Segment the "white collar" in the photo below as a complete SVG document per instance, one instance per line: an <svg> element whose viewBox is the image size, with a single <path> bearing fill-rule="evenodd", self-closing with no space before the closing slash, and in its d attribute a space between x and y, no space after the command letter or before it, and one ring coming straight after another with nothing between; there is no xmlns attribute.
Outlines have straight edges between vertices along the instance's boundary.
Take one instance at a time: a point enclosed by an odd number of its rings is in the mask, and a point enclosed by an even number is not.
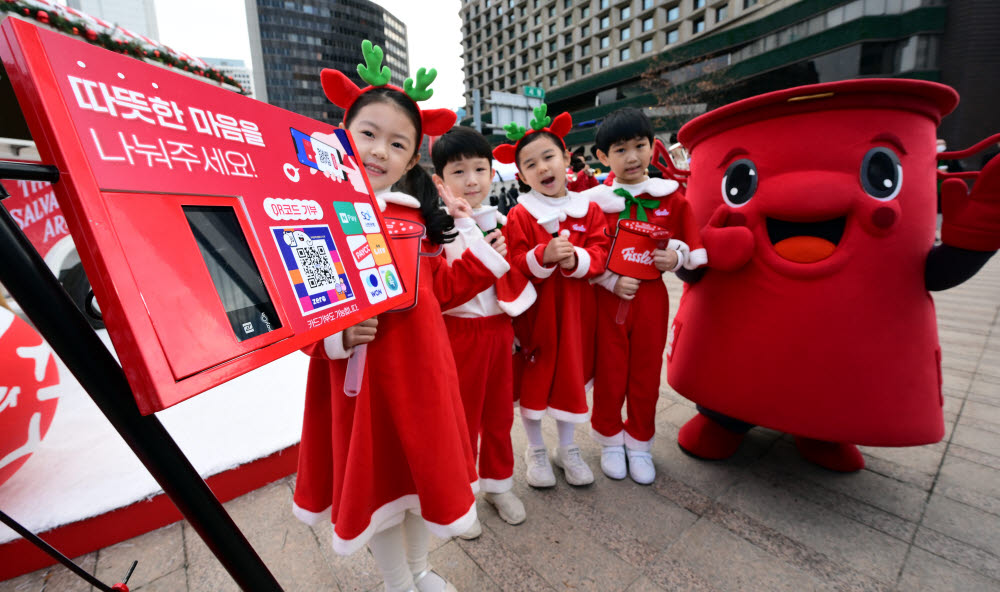
<svg viewBox="0 0 1000 592"><path fill-rule="evenodd" d="M599 206L604 213L616 213L624 210L625 204L624 198L614 193L614 190L611 186L600 184L585 190L579 194Z"/></svg>
<svg viewBox="0 0 1000 592"><path fill-rule="evenodd" d="M612 186L600 185L589 188L580 194L588 200L595 203L606 213L617 213L625 210L625 198L614 193L614 189L623 188L634 196L647 194L653 197L661 198L674 192L680 186L676 181L659 178L648 178L637 184L621 184L615 179Z"/></svg>
<svg viewBox="0 0 1000 592"><path fill-rule="evenodd" d="M674 192L680 185L674 180L659 178L648 178L636 184L631 185L619 183L616 177L613 181L612 189L622 188L630 192L633 196L637 196L641 194L647 194L653 197L657 197L661 198Z"/></svg>
<svg viewBox="0 0 1000 592"><path fill-rule="evenodd" d="M408 194L401 192L390 191L389 189L379 191L375 192L375 196L379 209L384 212L388 203L392 203L398 205L406 207L420 209L420 202L416 198Z"/></svg>
<svg viewBox="0 0 1000 592"><path fill-rule="evenodd" d="M589 205L589 201L579 193L568 191L566 196L556 198L545 196L532 189L530 192L520 195L517 201L537 220L545 220L556 216L561 223L568 217L581 218L586 216Z"/></svg>

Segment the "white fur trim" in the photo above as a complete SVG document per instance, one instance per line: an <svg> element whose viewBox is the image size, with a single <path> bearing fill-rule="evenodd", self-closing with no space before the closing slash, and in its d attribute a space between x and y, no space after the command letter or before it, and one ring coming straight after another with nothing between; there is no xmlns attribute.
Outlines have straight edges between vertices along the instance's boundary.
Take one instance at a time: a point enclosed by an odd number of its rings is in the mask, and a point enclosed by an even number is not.
<svg viewBox="0 0 1000 592"><path fill-rule="evenodd" d="M580 218L585 217L589 208L589 201L579 193L568 191L566 196L556 198L548 197L533 190L519 196L518 201L536 220L544 220L556 216L563 222L567 217Z"/></svg>
<svg viewBox="0 0 1000 592"><path fill-rule="evenodd" d="M686 243L677 239L669 239L666 248L675 250L678 255L678 260L675 266L668 271L675 272L684 266L690 254L690 249Z"/></svg>
<svg viewBox="0 0 1000 592"><path fill-rule="evenodd" d="M480 478L479 481L482 491L488 493L503 493L511 490L513 485L513 479L512 476L502 480Z"/></svg>
<svg viewBox="0 0 1000 592"><path fill-rule="evenodd" d="M608 270L607 270L599 276L590 280L592 284L598 285L613 293L620 275Z"/></svg>
<svg viewBox="0 0 1000 592"><path fill-rule="evenodd" d="M620 446L624 445L624 430L612 436L608 436L601 434L591 427L590 433L593 440L604 446Z"/></svg>
<svg viewBox="0 0 1000 592"><path fill-rule="evenodd" d="M691 251L685 263L685 268L690 269L695 269L708 263L707 249L701 248Z"/></svg>
<svg viewBox="0 0 1000 592"><path fill-rule="evenodd" d="M624 432L624 444L628 450L643 452L650 452L652 448L653 438L647 441L638 441L626 432Z"/></svg>
<svg viewBox="0 0 1000 592"><path fill-rule="evenodd" d="M625 209L625 199L618 195L614 194L613 187L602 184L589 188L579 194L586 198L591 202L596 204L606 213L618 213Z"/></svg>
<svg viewBox="0 0 1000 592"><path fill-rule="evenodd" d="M310 526L314 526L325 520L328 522L332 505L319 512L312 512L301 507L293 502L293 515L302 522Z"/></svg>
<svg viewBox="0 0 1000 592"><path fill-rule="evenodd" d="M530 409L520 405L520 413L522 417L533 420L539 420L543 418L546 414L546 410L542 410Z"/></svg>
<svg viewBox="0 0 1000 592"><path fill-rule="evenodd" d="M497 219L498 223L502 226L505 226L507 223L507 217L503 214L498 211L496 214Z"/></svg>
<svg viewBox="0 0 1000 592"><path fill-rule="evenodd" d="M480 491L480 485L479 480L478 478L470 482L470 486L474 495L479 493Z"/></svg>
<svg viewBox="0 0 1000 592"><path fill-rule="evenodd" d="M586 423L590 417L589 411L582 413L574 413L563 410L548 407L546 411L547 414L557 420L573 423Z"/></svg>
<svg viewBox="0 0 1000 592"><path fill-rule="evenodd" d="M418 209L420 208L420 203L418 199L406 193L390 191L386 191L376 194L376 196L381 202L390 203L406 207ZM383 207L380 202L380 208L384 211L384 205Z"/></svg>
<svg viewBox="0 0 1000 592"><path fill-rule="evenodd" d="M460 231L473 228L479 229L474 219L470 217L454 217L455 228Z"/></svg>
<svg viewBox="0 0 1000 592"><path fill-rule="evenodd" d="M595 380L596 379L592 378L584 385L584 390L585 392L589 391L593 388Z"/></svg>
<svg viewBox="0 0 1000 592"><path fill-rule="evenodd" d="M548 267L543 266L537 259L535 252L537 247L530 250L526 253L526 261L529 269L535 277L542 279L550 277L555 270L557 266L555 265Z"/></svg>
<svg viewBox="0 0 1000 592"><path fill-rule="evenodd" d="M409 511L416 515L421 516L419 499L416 494L409 494L396 499L376 509L367 528L355 538L349 539L343 539L338 536L334 525L332 535L334 551L340 555L351 555L366 544L374 534L401 523L405 516L405 512ZM474 499L469 510L462 516L450 524L438 524L424 518L429 531L438 538L447 539L467 531L476 519L476 505Z"/></svg>
<svg viewBox="0 0 1000 592"><path fill-rule="evenodd" d="M345 348L343 342L343 331L334 334L324 339L324 351L327 357L332 360L341 359L347 359L353 354L354 348Z"/></svg>
<svg viewBox="0 0 1000 592"><path fill-rule="evenodd" d="M468 251L484 264L495 277L499 278L510 270L510 265L506 260L481 237L477 240L474 240L468 248Z"/></svg>
<svg viewBox="0 0 1000 592"><path fill-rule="evenodd" d="M625 189L634 196L645 194L655 197L661 198L674 192L680 185L674 180L659 178L649 178L639 183L631 185L623 184L619 183L617 177L612 183L612 189L621 188Z"/></svg>
<svg viewBox="0 0 1000 592"><path fill-rule="evenodd" d="M529 280L519 295L512 301L506 302L498 300L498 305L503 312L512 317L518 316L527 310L535 301L537 297L536 291L532 283Z"/></svg>
<svg viewBox="0 0 1000 592"><path fill-rule="evenodd" d="M590 269L591 259L589 252L582 248L574 246L574 248L578 262L576 267L570 275L563 272L564 276L572 278L583 278Z"/></svg>

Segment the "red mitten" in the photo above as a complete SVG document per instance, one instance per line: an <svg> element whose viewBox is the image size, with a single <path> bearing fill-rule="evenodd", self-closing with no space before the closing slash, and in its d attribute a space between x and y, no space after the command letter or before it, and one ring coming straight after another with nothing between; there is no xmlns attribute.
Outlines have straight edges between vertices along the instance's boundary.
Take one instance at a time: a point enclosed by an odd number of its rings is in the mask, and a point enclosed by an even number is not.
<svg viewBox="0 0 1000 592"><path fill-rule="evenodd" d="M745 216L737 212L732 212L729 207L724 204L718 207L702 232L702 241L706 249L708 260L708 267L724 271L735 271L747 264L752 256L754 249L754 238L750 229L745 226Z"/></svg>
<svg viewBox="0 0 1000 592"><path fill-rule="evenodd" d="M971 194L967 193L965 182L958 179L946 179L941 186L943 223L941 234L943 244L974 251L994 252L1000 249L1000 158L994 158L983 168L973 186Z"/></svg>

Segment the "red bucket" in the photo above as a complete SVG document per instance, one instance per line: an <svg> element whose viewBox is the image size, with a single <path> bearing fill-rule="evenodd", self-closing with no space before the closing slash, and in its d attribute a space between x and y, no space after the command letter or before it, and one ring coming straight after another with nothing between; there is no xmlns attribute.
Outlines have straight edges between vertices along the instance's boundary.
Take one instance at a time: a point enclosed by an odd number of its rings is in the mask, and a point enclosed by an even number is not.
<svg viewBox="0 0 1000 592"><path fill-rule="evenodd" d="M407 300L400 306L390 310L394 312L409 310L417 304L417 296L419 272L419 256L435 256L441 253L441 248L437 252L427 253L420 251L421 242L426 232L425 226L417 222L395 218L387 217L383 219L389 239L392 243L392 248L402 283L406 291Z"/></svg>
<svg viewBox="0 0 1000 592"><path fill-rule="evenodd" d="M634 220L618 220L618 228L609 255L607 269L617 274L642 280L658 279L662 273L653 265L653 251L658 248L663 248L670 235L670 231L658 225L646 222Z"/></svg>

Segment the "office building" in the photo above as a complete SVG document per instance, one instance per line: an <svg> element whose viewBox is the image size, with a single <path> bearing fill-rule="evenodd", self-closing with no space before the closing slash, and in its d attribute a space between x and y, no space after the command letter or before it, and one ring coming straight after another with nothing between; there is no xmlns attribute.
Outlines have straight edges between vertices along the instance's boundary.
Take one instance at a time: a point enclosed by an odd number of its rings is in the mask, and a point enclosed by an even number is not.
<svg viewBox="0 0 1000 592"><path fill-rule="evenodd" d="M202 57L201 59L208 64L223 73L233 78L242 88L246 95L255 98L253 83L253 77L251 69L246 66L244 61L238 59L218 58Z"/></svg>
<svg viewBox="0 0 1000 592"><path fill-rule="evenodd" d="M315 0L295 1L273 0L246 0L248 26L250 34L254 88L258 99L312 118L334 122L342 118L342 110L328 101L320 86L320 71L324 68L334 68L346 73L361 87L366 86L357 75L356 65L362 62L361 45L366 38L384 49L384 63L392 72L392 83L401 86L408 74L406 27L401 21L374 3L367 0Z"/></svg>
<svg viewBox="0 0 1000 592"><path fill-rule="evenodd" d="M470 114L473 88L487 100L491 91L522 92L525 86L543 86L550 112L571 111L577 126L566 140L572 145L592 143L594 126L610 111L625 106L645 107L664 137L700 113L745 97L792 86L861 77L906 77L946 82L963 95L959 110L942 124L942 133L952 147L969 145L986 131L1000 128L1000 114L991 106L996 86L994 73L1000 70L1000 3L986 0L465 0L461 7L466 97Z"/></svg>
<svg viewBox="0 0 1000 592"><path fill-rule="evenodd" d="M154 0L67 0L66 4L70 7L100 18L112 24L121 26L134 33L140 34L153 39L159 39L155 9Z"/></svg>

